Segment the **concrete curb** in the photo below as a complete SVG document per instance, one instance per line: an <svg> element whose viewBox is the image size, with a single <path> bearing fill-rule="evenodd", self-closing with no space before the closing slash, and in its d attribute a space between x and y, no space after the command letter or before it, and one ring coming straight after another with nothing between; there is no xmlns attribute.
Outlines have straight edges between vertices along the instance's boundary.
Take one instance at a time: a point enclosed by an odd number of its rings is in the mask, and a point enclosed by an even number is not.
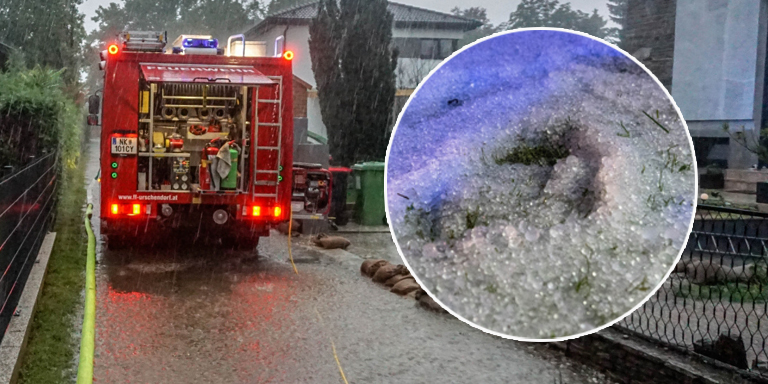
<svg viewBox="0 0 768 384"><path fill-rule="evenodd" d="M719 364L684 354L621 332L608 328L596 333L567 341L550 343L551 347L564 351L567 356L603 371L615 380L622 383L687 384L754 383L767 383L768 379L755 374L743 375L732 370L723 369Z"/></svg>
<svg viewBox="0 0 768 384"><path fill-rule="evenodd" d="M42 291L43 282L47 271L47 266L56 236L56 232L49 232L45 237L21 295L17 310L18 316L13 316L0 345L0 384L13 383L17 380L28 338L38 299Z"/></svg>
<svg viewBox="0 0 768 384"><path fill-rule="evenodd" d="M334 231L336 233L389 233L390 231L389 226L365 226L354 223L350 223L346 225L338 227L338 230Z"/></svg>

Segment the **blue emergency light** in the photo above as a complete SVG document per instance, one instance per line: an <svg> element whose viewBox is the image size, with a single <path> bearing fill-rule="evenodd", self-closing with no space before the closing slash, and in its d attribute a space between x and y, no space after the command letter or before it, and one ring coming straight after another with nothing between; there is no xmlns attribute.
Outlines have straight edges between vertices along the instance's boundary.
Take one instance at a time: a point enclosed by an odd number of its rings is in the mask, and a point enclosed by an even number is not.
<svg viewBox="0 0 768 384"><path fill-rule="evenodd" d="M183 42L183 48L218 48L218 39L208 39L190 38L186 38Z"/></svg>

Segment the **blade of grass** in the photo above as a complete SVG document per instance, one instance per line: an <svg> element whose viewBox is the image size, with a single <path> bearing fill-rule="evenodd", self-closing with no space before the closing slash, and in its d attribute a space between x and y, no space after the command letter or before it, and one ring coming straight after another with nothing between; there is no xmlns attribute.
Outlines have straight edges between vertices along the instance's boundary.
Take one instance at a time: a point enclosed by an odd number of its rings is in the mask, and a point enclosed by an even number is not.
<svg viewBox="0 0 768 384"><path fill-rule="evenodd" d="M653 117L647 113L648 112L643 111L643 114L653 121L654 123L667 133L671 132L658 121Z"/></svg>

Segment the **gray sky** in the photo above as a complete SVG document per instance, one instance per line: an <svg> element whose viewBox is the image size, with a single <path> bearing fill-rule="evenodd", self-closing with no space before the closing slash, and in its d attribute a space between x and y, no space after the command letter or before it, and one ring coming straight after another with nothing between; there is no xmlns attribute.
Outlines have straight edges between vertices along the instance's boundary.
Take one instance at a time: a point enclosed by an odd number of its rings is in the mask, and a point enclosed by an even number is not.
<svg viewBox="0 0 768 384"><path fill-rule="evenodd" d="M439 11L447 12L454 7L458 5L461 9L472 7L482 7L486 8L489 17L494 25L507 20L510 14L517 6L519 0L419 0L396 0L396 2ZM94 30L97 24L90 20L95 14L96 9L100 6L105 6L112 2L119 2L119 0L85 0L79 9L85 14L85 26L87 31ZM573 8L588 12L596 8L603 17L607 19L608 13L605 0L560 0L561 3L571 2Z"/></svg>

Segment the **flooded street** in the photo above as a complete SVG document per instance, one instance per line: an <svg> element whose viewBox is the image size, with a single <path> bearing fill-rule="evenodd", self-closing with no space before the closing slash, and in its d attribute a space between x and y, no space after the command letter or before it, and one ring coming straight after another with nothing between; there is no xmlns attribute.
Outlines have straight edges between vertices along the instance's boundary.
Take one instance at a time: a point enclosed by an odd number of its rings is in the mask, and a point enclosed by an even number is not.
<svg viewBox="0 0 768 384"><path fill-rule="evenodd" d="M211 246L189 246L176 239L161 239L168 244L105 251L103 241L98 245L95 378L97 382L238 383L343 383L336 357L349 383L408 382L587 383L606 382L602 376L572 363L540 344L527 344L501 339L476 330L449 315L430 312L418 306L412 298L397 296L359 274L359 264L341 263L306 245L306 236L294 239L293 254L299 273L295 275L288 258L286 237L273 230L270 237L262 239L257 252L224 250ZM364 257L379 256L386 249L396 253L386 233L362 233L349 235L354 244L348 250ZM87 174L95 175L99 160L91 157ZM95 206L98 202L98 193L91 193ZM98 217L92 220L98 233ZM397 253L388 258L397 262ZM92 150L99 143L91 141Z"/></svg>

